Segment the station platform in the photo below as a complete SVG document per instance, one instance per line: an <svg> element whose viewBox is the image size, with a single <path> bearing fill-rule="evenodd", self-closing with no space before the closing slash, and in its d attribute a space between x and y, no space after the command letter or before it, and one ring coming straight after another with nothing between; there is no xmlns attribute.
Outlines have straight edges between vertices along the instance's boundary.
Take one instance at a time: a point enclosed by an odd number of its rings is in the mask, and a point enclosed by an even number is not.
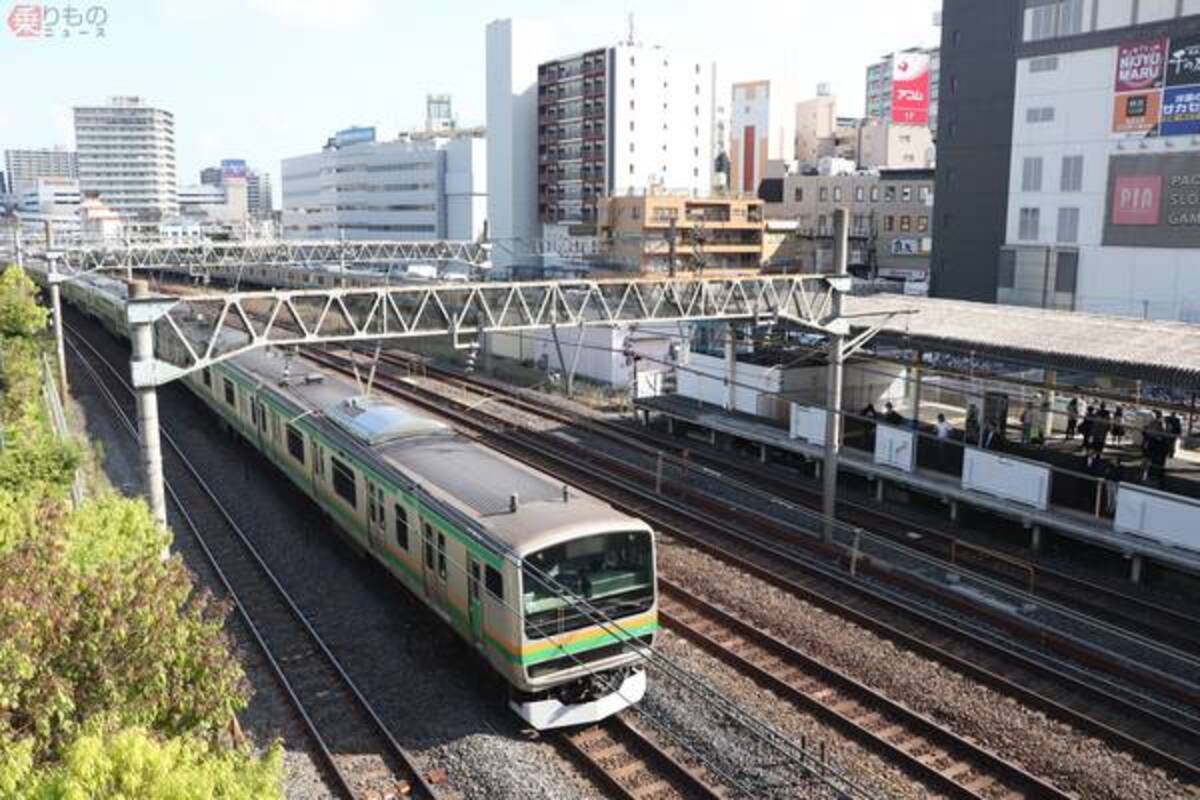
<svg viewBox="0 0 1200 800"><path fill-rule="evenodd" d="M886 485L893 485L938 499L947 505L951 518L956 518L960 506L978 509L1018 522L1031 531L1034 543L1038 541L1043 530L1120 553L1131 560L1130 579L1140 580L1143 558L1189 573L1200 574L1200 551L1194 551L1114 530L1112 518L1051 502L1045 510L965 488L959 476L919 465L911 473L875 463L873 453L847 442L839 453L839 469L862 477L876 484L876 498L881 498ZM824 448L790 436L786 427L771 420L678 395L636 399L635 407L647 425L655 414L666 420L669 428L680 422L707 431L713 444L722 435L767 448L792 453L814 462L819 472L824 455Z"/></svg>

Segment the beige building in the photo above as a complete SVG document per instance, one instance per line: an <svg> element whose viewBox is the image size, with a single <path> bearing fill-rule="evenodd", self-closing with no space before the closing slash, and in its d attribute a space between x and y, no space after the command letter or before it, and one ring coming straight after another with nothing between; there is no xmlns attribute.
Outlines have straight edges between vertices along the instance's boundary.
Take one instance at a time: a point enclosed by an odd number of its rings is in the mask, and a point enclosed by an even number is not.
<svg viewBox="0 0 1200 800"><path fill-rule="evenodd" d="M878 120L867 120L860 128L858 134L858 162L862 169L919 169L933 166L934 150L931 128L923 126L901 126Z"/></svg>
<svg viewBox="0 0 1200 800"><path fill-rule="evenodd" d="M606 198L602 203L600 217L601 245L607 259L624 270L647 272L668 272L671 268L672 237L674 241L674 268L679 270L718 269L758 270L763 256L764 216L762 200L746 198L699 198L666 194Z"/></svg>
<svg viewBox="0 0 1200 800"><path fill-rule="evenodd" d="M813 175L788 175L783 179L782 202L766 204L765 212L771 221L770 227L782 234L780 241L772 241L772 268L812 272L832 269L834 237L833 222L834 209L844 206L850 214L850 242L849 265L857 274L919 282L927 280L932 240L932 220L934 172L928 168L829 176ZM795 222L795 229L790 231L776 223L784 221Z"/></svg>
<svg viewBox="0 0 1200 800"><path fill-rule="evenodd" d="M795 159L805 163L815 163L820 156L828 154L822 152L823 142L833 137L837 127L836 100L831 94L820 94L813 98L799 102L795 107Z"/></svg>
<svg viewBox="0 0 1200 800"><path fill-rule="evenodd" d="M775 160L789 161L794 159L796 111L794 97L787 84L763 80L737 83L732 86L730 121L730 187L732 191L755 195L761 182L766 176L767 162Z"/></svg>

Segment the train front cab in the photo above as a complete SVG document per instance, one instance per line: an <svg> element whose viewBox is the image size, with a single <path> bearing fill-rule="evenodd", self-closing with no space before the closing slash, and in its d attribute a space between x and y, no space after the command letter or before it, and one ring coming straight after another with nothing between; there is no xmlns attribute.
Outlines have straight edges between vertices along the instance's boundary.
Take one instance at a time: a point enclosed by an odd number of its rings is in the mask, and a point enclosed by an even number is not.
<svg viewBox="0 0 1200 800"><path fill-rule="evenodd" d="M525 555L521 576L522 662L526 691L515 692L509 703L515 712L538 730L594 723L642 700L646 689L646 673L640 666L642 651L652 646L658 621L654 537L648 527L578 537ZM553 582L586 600L592 610L581 609L568 602Z"/></svg>

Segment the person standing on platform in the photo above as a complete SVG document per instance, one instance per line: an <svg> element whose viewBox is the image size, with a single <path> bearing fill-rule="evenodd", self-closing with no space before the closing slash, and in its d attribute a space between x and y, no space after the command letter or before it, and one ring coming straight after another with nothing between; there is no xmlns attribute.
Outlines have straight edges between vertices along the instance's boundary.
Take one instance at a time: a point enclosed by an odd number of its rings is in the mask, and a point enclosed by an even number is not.
<svg viewBox="0 0 1200 800"><path fill-rule="evenodd" d="M1102 402L1096 417L1092 431L1092 449L1098 456L1103 454L1111 428L1111 412L1108 411L1106 403Z"/></svg>
<svg viewBox="0 0 1200 800"><path fill-rule="evenodd" d="M937 457L940 470L946 471L949 463L949 456L950 440L953 429L952 425L948 421L943 413L937 414L937 421L935 425L935 430L937 441Z"/></svg>
<svg viewBox="0 0 1200 800"><path fill-rule="evenodd" d="M1169 437L1168 457L1172 458L1176 456L1180 441L1183 435L1183 425L1182 420L1176 412L1172 411L1165 421L1165 429Z"/></svg>
<svg viewBox="0 0 1200 800"><path fill-rule="evenodd" d="M884 421L889 425L900 426L903 424L903 418L894 408L891 402L887 402L885 405Z"/></svg>
<svg viewBox="0 0 1200 800"><path fill-rule="evenodd" d="M1022 411L1020 418L1021 426L1021 443L1027 446L1031 445L1033 438L1033 433L1035 421L1035 411L1032 401L1026 401L1025 407Z"/></svg>
<svg viewBox="0 0 1200 800"><path fill-rule="evenodd" d="M968 445L973 443L977 445L981 443L980 432L979 408L974 404L970 404L967 413L965 424L965 441Z"/></svg>
<svg viewBox="0 0 1200 800"><path fill-rule="evenodd" d="M1092 433L1095 425L1095 408L1091 405L1087 406L1085 415L1078 428L1082 442L1081 447L1085 452L1090 449Z"/></svg>
<svg viewBox="0 0 1200 800"><path fill-rule="evenodd" d="M1147 482L1153 477L1158 487L1162 488L1165 483L1165 466L1167 458L1168 436L1160 410L1154 410L1154 419L1143 429L1143 443L1142 447L1144 458L1143 480Z"/></svg>
<svg viewBox="0 0 1200 800"><path fill-rule="evenodd" d="M1117 406L1114 411L1113 418L1112 434L1115 446L1120 447L1123 445L1123 441L1126 431L1124 424L1124 414L1122 406Z"/></svg>
<svg viewBox="0 0 1200 800"><path fill-rule="evenodd" d="M1079 412L1079 406L1078 399L1073 397L1067 404L1067 422L1065 438L1066 441L1072 441L1075 436L1078 422Z"/></svg>

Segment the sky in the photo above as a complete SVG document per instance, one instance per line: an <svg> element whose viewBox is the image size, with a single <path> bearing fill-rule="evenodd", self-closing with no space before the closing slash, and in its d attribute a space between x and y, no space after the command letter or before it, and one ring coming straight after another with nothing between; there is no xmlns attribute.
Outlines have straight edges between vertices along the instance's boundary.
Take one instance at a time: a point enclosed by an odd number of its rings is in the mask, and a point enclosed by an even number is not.
<svg viewBox="0 0 1200 800"><path fill-rule="evenodd" d="M224 158L245 158L251 166L272 173L278 203L280 159L318 150L333 131L356 124L376 125L385 136L423 124L426 93L451 93L455 112L462 126L485 122L485 25L501 17L533 18L548 24L561 42L562 55L623 40L632 12L636 40L688 51L716 63L724 96L730 81L765 79L793 82L801 98L813 95L817 82L831 82L841 115L862 114L866 65L889 51L938 44L939 32L931 23L941 0L766 1L746 8L724 0L580 2L573 0L523 0L507 3L459 0L84 0L72 6L86 13L98 5L108 13L103 35L19 39L6 23L0 29L0 52L4 89L0 109L0 148L59 146L74 147L71 106L100 103L112 95L138 95L175 114L178 179L182 184L199 182L199 170ZM16 2L0 0L0 13L7 22ZM64 14L69 2L44 3ZM85 16L78 30L90 29Z"/></svg>

